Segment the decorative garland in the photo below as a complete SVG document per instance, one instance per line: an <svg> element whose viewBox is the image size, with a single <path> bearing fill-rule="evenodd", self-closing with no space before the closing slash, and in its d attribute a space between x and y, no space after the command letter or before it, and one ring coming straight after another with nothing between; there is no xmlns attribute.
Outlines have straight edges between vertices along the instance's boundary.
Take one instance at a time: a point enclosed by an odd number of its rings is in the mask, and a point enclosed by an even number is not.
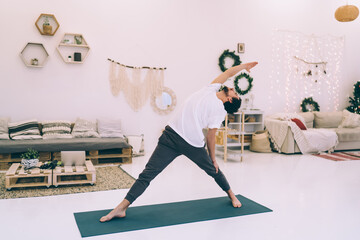
<svg viewBox="0 0 360 240"><path fill-rule="evenodd" d="M227 50L225 50L219 58L219 66L221 70L221 71L225 72L224 71L228 70L227 69L225 66L225 60L226 58L230 58L234 60L234 62L232 66L236 66L241 64L240 57L234 53L236 51L230 52L228 48Z"/></svg>
<svg viewBox="0 0 360 240"><path fill-rule="evenodd" d="M316 111L320 111L320 109L319 104L315 101L314 101L312 97L308 97L310 98L305 98L302 102L301 104L302 112ZM308 105L309 105L313 106L314 110L310 110L305 107Z"/></svg>
<svg viewBox="0 0 360 240"><path fill-rule="evenodd" d="M246 94L252 89L253 85L252 86L253 79L251 76L246 73L243 72L235 78L234 82L234 86L236 91L239 95L244 95ZM247 89L243 90L242 91L238 85L238 83L241 78L246 78L248 82L248 86Z"/></svg>

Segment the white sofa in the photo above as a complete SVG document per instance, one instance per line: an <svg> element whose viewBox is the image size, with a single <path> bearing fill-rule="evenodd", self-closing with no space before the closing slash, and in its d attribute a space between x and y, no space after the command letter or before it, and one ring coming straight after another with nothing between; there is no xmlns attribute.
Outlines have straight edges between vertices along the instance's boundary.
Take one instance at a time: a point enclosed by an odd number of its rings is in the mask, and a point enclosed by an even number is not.
<svg viewBox="0 0 360 240"><path fill-rule="evenodd" d="M309 128L324 128L330 130L335 131L338 137L339 142L335 149L336 150L349 150L360 149L360 121L358 126L350 128L348 127L343 127L345 118L348 116L348 112L345 109L344 111L330 112L316 112L296 113L304 118L306 127ZM300 149L294 139L294 135L289 126L288 125L285 139L282 144L279 148L280 152L288 154L296 153L300 153ZM278 119L275 119L270 116L265 119L265 127L269 124L287 124L286 122Z"/></svg>

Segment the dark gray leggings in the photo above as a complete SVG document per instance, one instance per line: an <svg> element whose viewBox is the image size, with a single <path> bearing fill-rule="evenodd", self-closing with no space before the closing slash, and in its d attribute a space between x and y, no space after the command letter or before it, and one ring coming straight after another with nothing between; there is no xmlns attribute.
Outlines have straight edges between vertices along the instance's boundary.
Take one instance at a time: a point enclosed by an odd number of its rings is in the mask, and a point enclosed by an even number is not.
<svg viewBox="0 0 360 240"><path fill-rule="evenodd" d="M230 187L224 175L220 170L216 174L216 170L208 153L204 147L198 148L189 144L170 127L166 126L165 130L159 139L158 144L147 164L145 168L127 194L125 198L131 203L137 199L147 188L152 180L176 158L181 155L185 155L202 169L209 175L214 178L216 182L224 191L228 191Z"/></svg>

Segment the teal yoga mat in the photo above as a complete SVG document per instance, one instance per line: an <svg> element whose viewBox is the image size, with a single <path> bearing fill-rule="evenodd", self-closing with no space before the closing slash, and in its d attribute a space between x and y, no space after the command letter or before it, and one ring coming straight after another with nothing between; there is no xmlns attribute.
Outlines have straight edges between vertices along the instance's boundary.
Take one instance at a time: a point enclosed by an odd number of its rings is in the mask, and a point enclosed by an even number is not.
<svg viewBox="0 0 360 240"><path fill-rule="evenodd" d="M240 195L236 195L242 204L241 208L233 208L228 197L224 197L187 201L161 204L131 207L127 211L126 218L116 218L109 222L103 223L99 222L100 218L108 213L112 209L95 211L74 213L75 219L82 237L86 237L137 230L189 223L226 218L267 212L271 212L272 210Z"/></svg>

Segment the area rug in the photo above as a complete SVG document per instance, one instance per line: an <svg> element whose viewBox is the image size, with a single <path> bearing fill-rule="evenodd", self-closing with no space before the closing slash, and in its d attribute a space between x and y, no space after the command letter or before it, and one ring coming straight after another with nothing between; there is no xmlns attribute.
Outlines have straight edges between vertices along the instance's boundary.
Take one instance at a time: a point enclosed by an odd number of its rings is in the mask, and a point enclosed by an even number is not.
<svg viewBox="0 0 360 240"><path fill-rule="evenodd" d="M272 210L240 195L236 195L242 203L242 208L234 208L231 204L228 197L223 197L204 199L170 203L131 207L127 211L125 218L116 218L109 222L102 223L98 220L112 210L111 209L95 211L74 213L75 219L82 237L87 237L115 233L154 228L190 223L220 219L267 212L272 212Z"/></svg>
<svg viewBox="0 0 360 240"><path fill-rule="evenodd" d="M356 160L360 160L360 152L358 151L356 152L336 152L329 154L323 153L325 154L312 154L315 156L330 160L335 161L343 161Z"/></svg>
<svg viewBox="0 0 360 240"><path fill-rule="evenodd" d="M96 167L96 184L92 186L88 184L80 185L58 186L57 188L53 186L49 188L45 187L17 188L14 188L9 191L5 189L5 172L0 174L0 199L19 198L35 197L57 195L79 193L102 191L108 190L119 189L125 189L130 188L135 181L135 179L118 166L108 166L104 167Z"/></svg>

